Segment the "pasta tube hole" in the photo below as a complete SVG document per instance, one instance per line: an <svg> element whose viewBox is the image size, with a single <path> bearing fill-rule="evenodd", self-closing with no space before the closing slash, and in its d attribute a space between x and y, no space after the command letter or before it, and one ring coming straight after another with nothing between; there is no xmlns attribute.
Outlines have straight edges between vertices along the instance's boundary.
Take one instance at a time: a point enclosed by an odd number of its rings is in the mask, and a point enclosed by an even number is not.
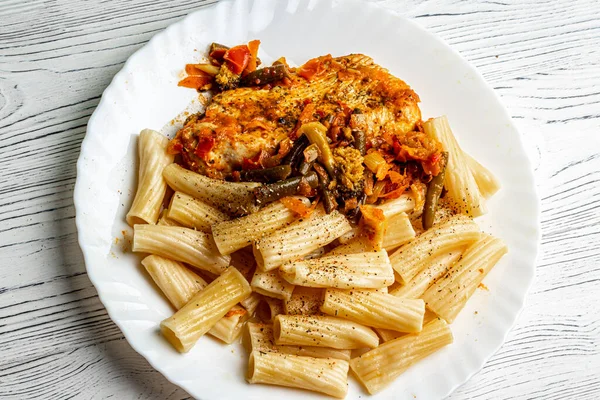
<svg viewBox="0 0 600 400"><path fill-rule="evenodd" d="M164 337L175 347L178 352L182 353L186 351L182 343L173 330L166 326L161 324L161 332Z"/></svg>

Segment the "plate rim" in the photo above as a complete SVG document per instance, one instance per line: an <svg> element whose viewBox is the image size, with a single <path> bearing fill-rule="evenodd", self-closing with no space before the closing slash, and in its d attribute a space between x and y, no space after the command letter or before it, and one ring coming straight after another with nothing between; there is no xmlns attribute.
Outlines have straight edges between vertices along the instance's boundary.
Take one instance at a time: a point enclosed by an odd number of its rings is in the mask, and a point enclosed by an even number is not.
<svg viewBox="0 0 600 400"><path fill-rule="evenodd" d="M199 8L184 17L172 23L152 36L149 41L129 56L119 71L114 75L109 84L103 91L99 102L89 119L86 128L86 133L82 141L76 167L76 179L73 196L78 243L82 253L87 274L98 294L98 298L106 310L112 322L117 325L131 347L140 355L157 371L170 382L189 393L191 391L185 381L176 381L137 344L135 340L131 340L121 321L115 317L108 300L100 289L99 279L94 269L89 267L91 262L82 228L82 220L79 216L82 212L77 200L85 189L82 181L86 143L90 142L89 130L94 130L93 126L101 110L105 107L111 92L115 90L114 86L131 68L132 64L156 42L191 19L209 9L219 7L219 4L244 2L249 0L221 0ZM535 236L531 241L534 255L523 293L518 294L519 309L510 319L509 323L510 327L502 335L502 339L487 356L483 357L476 369L469 373L461 382L453 384L443 396L445 398L469 381L473 376L481 371L490 358L494 356L505 343L508 335L513 329L526 304L527 297L533 284L540 255L541 235L541 201L531 160L531 155L527 150L522 136L497 92L487 82L481 72L455 49L443 39L419 24L413 19L406 17L399 12L379 4L362 0L351 0L365 7L374 8L401 19L419 32L442 45L460 59L473 75L477 79L493 94L493 99L512 129L517 133L517 140L524 154L524 172L532 183L530 190L534 202L533 207L535 212L530 221L535 229ZM334 5L344 2L338 0L317 0L317 2L329 1Z"/></svg>

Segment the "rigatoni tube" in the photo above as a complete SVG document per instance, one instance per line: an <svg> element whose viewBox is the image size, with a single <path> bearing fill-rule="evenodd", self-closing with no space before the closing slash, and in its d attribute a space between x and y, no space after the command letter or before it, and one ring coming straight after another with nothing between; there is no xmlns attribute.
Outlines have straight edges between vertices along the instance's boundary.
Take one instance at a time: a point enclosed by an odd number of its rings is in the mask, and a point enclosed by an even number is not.
<svg viewBox="0 0 600 400"><path fill-rule="evenodd" d="M283 265L280 269L280 274L284 279L293 284L302 286L326 288L330 287L343 289L358 288L370 288L374 289L390 286L394 281L394 273L386 251L382 251L328 256L304 261L294 261Z"/></svg>
<svg viewBox="0 0 600 400"><path fill-rule="evenodd" d="M178 310L187 304L191 298L208 285L203 279L192 271L188 269L181 263L155 255L150 255L142 260L142 264L146 269L154 281L172 304ZM236 305L208 331L209 334L218 338L227 343L232 343L239 335L244 322L248 319L251 313Z"/></svg>
<svg viewBox="0 0 600 400"><path fill-rule="evenodd" d="M255 203L253 190L261 185L254 183L240 183L223 181L210 178L186 169L177 164L172 164L164 169L163 176L170 187L177 191L185 193L193 197L201 200L233 216L239 216L248 214L257 211L258 207Z"/></svg>
<svg viewBox="0 0 600 400"><path fill-rule="evenodd" d="M339 398L345 397L347 390L347 377L349 366L347 361L300 356L271 352L265 352L253 351L250 356L247 379L249 383L260 383L304 389L322 393Z"/></svg>
<svg viewBox="0 0 600 400"><path fill-rule="evenodd" d="M507 247L500 239L485 235L482 239L470 246L463 255L462 259L455 264L446 274L437 281L424 293L423 297L429 309L448 322L453 322L455 318L487 274L507 251Z"/></svg>
<svg viewBox="0 0 600 400"><path fill-rule="evenodd" d="M371 329L360 324L340 318L325 316L279 315L274 319L273 331L276 345L292 345L307 346L328 347L340 349L355 349L367 347L372 348L377 347L379 343L379 339L376 333Z"/></svg>
<svg viewBox="0 0 600 400"><path fill-rule="evenodd" d="M277 270L273 271L262 271L257 269L252 279L251 284L254 291L265 296L272 297L284 300L289 300L294 289L294 285L288 282L282 278Z"/></svg>
<svg viewBox="0 0 600 400"><path fill-rule="evenodd" d="M177 222L182 226L199 230L207 233L211 233L211 225L228 220L229 216L215 208L193 197L181 192L175 192L169 205L167 217L172 220Z"/></svg>
<svg viewBox="0 0 600 400"><path fill-rule="evenodd" d="M357 378L365 387L370 394L375 394L393 381L413 364L454 341L449 326L442 320L435 320L425 326L420 334L409 334L387 342L374 349L369 351L358 357L351 360L350 365Z"/></svg>
<svg viewBox="0 0 600 400"><path fill-rule="evenodd" d="M206 233L187 228L170 226L164 226L137 224L134 227L133 251L154 254L178 261L184 262L192 266L218 275L226 269L230 261L230 256L225 256L220 254L211 236Z"/></svg>
<svg viewBox="0 0 600 400"><path fill-rule="evenodd" d="M402 299L386 293L382 293L372 290L349 290L327 289L325 295L321 311L329 315L344 318L371 327L389 329L401 332L421 332L425 306L424 301L419 299Z"/></svg>
<svg viewBox="0 0 600 400"><path fill-rule="evenodd" d="M131 207L126 217L127 223L132 226L141 223L156 224L159 216L162 202L166 192L167 185L162 175L163 169L173 162L173 155L167 154L166 149L169 139L158 132L148 129L144 129L140 134L138 140L139 167L138 178L138 185L135 197Z"/></svg>
<svg viewBox="0 0 600 400"><path fill-rule="evenodd" d="M215 224L212 228L213 236L221 254L229 254L252 244L255 240L272 233L288 225L298 218L298 215L289 209L281 202L277 201L252 214L232 220ZM307 205L310 203L307 198L298 198Z"/></svg>
<svg viewBox="0 0 600 400"><path fill-rule="evenodd" d="M383 239L383 247L389 252L408 242L413 239L416 235L415 231L407 214L403 212L388 218L387 225Z"/></svg>
<svg viewBox="0 0 600 400"><path fill-rule="evenodd" d="M410 298L420 298L427 289L440 277L447 272L450 267L462 256L462 249L458 249L443 254L426 263L425 268L418 273L415 277L406 284L398 287L391 291L389 293L397 297Z"/></svg>
<svg viewBox="0 0 600 400"><path fill-rule="evenodd" d="M425 263L438 256L446 252L456 249L464 247L479 239L481 234L478 225L471 219L461 215L456 215L439 224L428 230L397 250L390 256L390 260L394 269L398 274L403 284L405 284L411 280L425 267Z"/></svg>
<svg viewBox="0 0 600 400"><path fill-rule="evenodd" d="M290 298L284 302L284 306L285 314L290 315L311 315L320 314L320 307L323 302L324 290L322 289L296 286Z"/></svg>
<svg viewBox="0 0 600 400"><path fill-rule="evenodd" d="M250 322L249 321L246 325L247 329L242 341L246 349L251 353L252 351L273 352L319 358L330 358L349 361L352 350L344 350L331 348L311 346L277 345L275 343L273 333L273 326L269 324Z"/></svg>
<svg viewBox="0 0 600 400"><path fill-rule="evenodd" d="M210 330L218 320L225 316L232 307L249 296L251 292L251 288L245 278L234 268L230 267L204 289L197 294L182 308L172 316L161 322L161 331L164 337L180 352L186 352L190 350L200 337Z"/></svg>
<svg viewBox="0 0 600 400"><path fill-rule="evenodd" d="M464 152L468 164L482 196L488 198L495 194L501 187L500 183L496 177L486 168L482 165L476 160L468 154Z"/></svg>
<svg viewBox="0 0 600 400"><path fill-rule="evenodd" d="M386 218L390 218L401 213L406 213L410 212L415 208L416 204L415 200L413 195L409 194L404 194L399 197L395 199L389 200L383 203L376 206L378 208L382 210Z"/></svg>
<svg viewBox="0 0 600 400"><path fill-rule="evenodd" d="M185 267L182 263L155 255L151 255L144 258L141 262L154 281L175 308L178 309L182 308L193 296L207 285L205 280Z"/></svg>
<svg viewBox="0 0 600 400"><path fill-rule="evenodd" d="M452 201L452 205L460 212L475 217L485 214L486 210L485 205L485 200L480 191L472 173L467 157L459 145L451 130L448 120L446 116L430 119L423 124L424 129L426 133L440 141L449 155L446 170L444 184L447 191L447 199Z"/></svg>
<svg viewBox="0 0 600 400"><path fill-rule="evenodd" d="M221 318L215 324L207 333L217 338L228 344L232 343L241 335L244 324L250 317L250 313L244 308L238 305L235 305Z"/></svg>
<svg viewBox="0 0 600 400"><path fill-rule="evenodd" d="M318 207L310 217L301 219L286 227L255 241L253 245L253 250L258 266L267 271L277 268L286 262L300 258L329 243L345 233L352 229L346 217L336 210L327 215L322 207Z"/></svg>

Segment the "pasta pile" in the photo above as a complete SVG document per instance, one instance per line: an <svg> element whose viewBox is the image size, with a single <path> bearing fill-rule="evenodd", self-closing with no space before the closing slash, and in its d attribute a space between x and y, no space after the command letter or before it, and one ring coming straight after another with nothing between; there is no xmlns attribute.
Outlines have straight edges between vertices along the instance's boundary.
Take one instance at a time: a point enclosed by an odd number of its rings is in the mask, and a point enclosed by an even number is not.
<svg viewBox="0 0 600 400"><path fill-rule="evenodd" d="M277 201L260 208L249 201L258 183L238 183L215 180L182 168L166 150L168 140L156 131L142 130L139 141L139 187L126 221L134 228L133 251L149 254L141 263L177 312L160 323L161 334L180 352L188 352L205 333L229 344L242 337L249 354L247 382L279 385L310 390L341 398L346 395L349 369L370 394L380 391L413 364L452 342L451 324L489 271L508 250L502 241L482 232L472 218L485 212L485 199L497 191L500 186L492 174L460 149L444 116L427 121L424 125L425 132L436 137L448 153L447 171L443 183L447 193L443 200L460 212L436 219L432 228L423 231L418 218L423 207L422 201L408 193L379 205L364 206L363 219L358 228L352 226L344 215L335 210L327 215L321 204L313 204L305 197L293 197L293 201L312 212L301 216L284 201ZM161 210L169 188L173 190L168 207Z"/></svg>

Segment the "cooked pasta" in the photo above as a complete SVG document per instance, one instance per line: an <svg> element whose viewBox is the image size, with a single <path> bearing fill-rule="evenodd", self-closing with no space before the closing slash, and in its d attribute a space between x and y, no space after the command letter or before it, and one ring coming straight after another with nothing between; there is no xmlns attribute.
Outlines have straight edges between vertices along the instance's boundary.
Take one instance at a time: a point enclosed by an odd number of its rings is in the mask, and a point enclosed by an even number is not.
<svg viewBox="0 0 600 400"><path fill-rule="evenodd" d="M209 331L216 323L230 311L232 307L249 296L251 292L251 288L245 278L234 268L230 267L216 279L190 299L187 304L172 316L164 320L160 325L163 336L180 352L187 352L192 348L199 338Z"/></svg>
<svg viewBox="0 0 600 400"><path fill-rule="evenodd" d="M211 233L211 225L224 221L229 220L228 215L209 205L182 192L175 192L172 197L168 210L167 217L171 220L175 221L182 226L202 231L207 233Z"/></svg>
<svg viewBox="0 0 600 400"><path fill-rule="evenodd" d="M389 384L413 364L454 341L449 326L442 320L435 320L423 328L419 334L408 334L387 342L350 361L351 369L370 394L375 394Z"/></svg>
<svg viewBox="0 0 600 400"><path fill-rule="evenodd" d="M236 183L212 179L202 175L185 169L177 164L172 164L163 169L163 176L168 185L174 190L182 192L207 203L233 216L245 215L257 211L258 207L255 203L253 190L261 185L254 183Z"/></svg>
<svg viewBox="0 0 600 400"><path fill-rule="evenodd" d="M426 264L426 267L417 274L414 278L404 285L396 288L389 293L395 296L406 298L420 298L427 289L439 278L446 273L451 266L462 256L462 249L458 249L443 254L435 258Z"/></svg>
<svg viewBox="0 0 600 400"><path fill-rule="evenodd" d="M470 246L465 252L461 260L454 264L445 275L435 282L422 296L429 309L448 322L452 323L485 276L507 251L507 247L500 239L485 235L478 241Z"/></svg>
<svg viewBox="0 0 600 400"><path fill-rule="evenodd" d="M420 299L402 299L389 294L366 290L349 290L327 289L325 295L321 311L329 315L344 318L371 327L389 329L401 332L421 332L426 303Z"/></svg>
<svg viewBox="0 0 600 400"><path fill-rule="evenodd" d="M175 308L179 309L189 302L191 298L208 285L205 280L187 268L183 264L155 255L150 255L142 260L142 264L146 269L154 281ZM231 343L240 335L244 322L250 317L251 311L247 312L236 305L231 308L224 317L217 321L213 327L207 333L227 343Z"/></svg>
<svg viewBox="0 0 600 400"><path fill-rule="evenodd" d="M291 297L294 289L294 285L288 282L280 276L278 271L262 271L257 269L251 282L252 289L256 292L265 296L277 298L283 300L289 300Z"/></svg>
<svg viewBox="0 0 600 400"><path fill-rule="evenodd" d="M304 261L296 261L284 264L280 269L280 275L291 284L304 286L326 288L330 287L343 289L358 288L381 288L392 284L394 280L394 273L385 249L380 251L341 255L325 256L320 258Z"/></svg>
<svg viewBox="0 0 600 400"><path fill-rule="evenodd" d="M273 331L275 343L279 345L290 345L307 346L328 347L340 349L355 349L367 347L372 348L377 347L379 343L379 339L376 333L371 329L360 324L343 319L329 316L280 315L274 319Z"/></svg>
<svg viewBox="0 0 600 400"><path fill-rule="evenodd" d="M467 163L469 167L477 185L482 196L488 198L495 194L499 190L501 185L496 177L487 169L476 160L472 157L466 153L464 153L466 157Z"/></svg>
<svg viewBox="0 0 600 400"><path fill-rule="evenodd" d="M448 219L444 222L436 225L422 234L418 236L412 241L397 250L389 257L393 267L398 274L403 284L405 284L411 280L425 267L425 263L438 256L446 252L463 247L479 239L481 234L479 228L475 222L469 218L461 215L457 215Z"/></svg>
<svg viewBox="0 0 600 400"><path fill-rule="evenodd" d="M265 352L253 351L250 355L247 378L249 383L260 383L298 388L322 393L342 399L347 393L347 377L349 366L348 361L308 357L272 352Z"/></svg>
<svg viewBox="0 0 600 400"><path fill-rule="evenodd" d="M313 315L320 314L320 307L323 303L324 289L296 286L290 298L284 302L284 306L285 314L290 315Z"/></svg>
<svg viewBox="0 0 600 400"><path fill-rule="evenodd" d="M158 132L148 129L144 129L140 134L138 140L139 169L138 172L138 185L135 197L131 207L126 217L127 223L132 226L143 223L152 224L156 224L159 216L162 202L165 195L167 186L162 176L162 172L165 167L173 162L174 157L166 152L166 149L169 139Z"/></svg>
<svg viewBox="0 0 600 400"><path fill-rule="evenodd" d="M269 235L255 241L253 245L253 249L259 268L269 271L274 269L285 263L302 257L331 242L352 228L345 216L337 211L328 214L321 208L317 208L310 217L301 219L283 229L278 230Z"/></svg>
<svg viewBox="0 0 600 400"><path fill-rule="evenodd" d="M285 354L289 354L309 357L322 358L329 358L349 361L351 354L351 350L342 350L332 348L309 346L276 345L274 339L272 324L248 322L246 332L243 338L244 345L249 352L255 351L268 352L277 352Z"/></svg>
<svg viewBox="0 0 600 400"><path fill-rule="evenodd" d="M254 241L272 233L288 225L297 219L298 215L288 208L282 203L277 201L252 214L236 219L215 224L212 228L213 236L221 254L229 254L244 247L251 245ZM309 201L305 198L298 198L304 203L308 205Z"/></svg>
<svg viewBox="0 0 600 400"><path fill-rule="evenodd" d="M389 252L410 241L414 238L416 234L414 229L407 214L403 212L387 218L388 218L387 225L383 241L383 247Z"/></svg>
<svg viewBox="0 0 600 400"><path fill-rule="evenodd" d="M178 223L168 218L168 209L164 209L161 213L159 218L157 222L157 225L164 226L182 226Z"/></svg>
<svg viewBox="0 0 600 400"><path fill-rule="evenodd" d="M447 197L452 200L453 206L460 212L475 217L482 215L486 213L485 200L480 191L474 177L467 158L465 154L460 147L455 137L452 132L446 116L443 116L426 121L423 126L427 134L438 139L449 154L446 174L444 184L448 192Z"/></svg>
<svg viewBox="0 0 600 400"><path fill-rule="evenodd" d="M168 258L178 261L184 262L194 267L205 270L214 274L219 274L225 270L229 264L231 257L221 255L218 251L211 236L205 233L187 228L168 226L160 226L137 224L134 227L134 234L132 251L159 255Z"/></svg>

